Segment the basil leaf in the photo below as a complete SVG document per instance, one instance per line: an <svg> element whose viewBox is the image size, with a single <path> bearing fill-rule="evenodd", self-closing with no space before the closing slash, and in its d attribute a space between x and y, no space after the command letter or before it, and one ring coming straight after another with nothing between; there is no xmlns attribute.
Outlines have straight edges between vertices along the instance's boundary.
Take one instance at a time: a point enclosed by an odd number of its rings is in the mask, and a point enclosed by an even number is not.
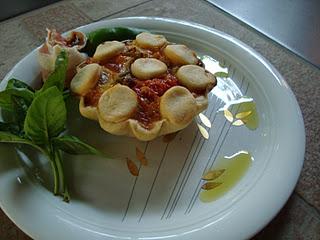
<svg viewBox="0 0 320 240"><path fill-rule="evenodd" d="M13 78L9 80L7 84L6 89L13 89L22 88L27 89L33 92L34 92L34 89L24 82L20 80Z"/></svg>
<svg viewBox="0 0 320 240"><path fill-rule="evenodd" d="M32 89L28 85L23 82L16 79L10 79L4 91L0 92L0 106L2 109L3 117L13 123L16 124L15 128L11 128L11 132L19 135L23 135L23 129L24 121L26 116L27 110L34 98L34 93Z"/></svg>
<svg viewBox="0 0 320 240"><path fill-rule="evenodd" d="M25 83L19 80L13 78L8 81L6 88L4 91L0 92L0 105L1 107L6 109L13 110L12 101L12 96L20 97L24 99L25 100L27 105L30 105L34 97L34 90L29 86Z"/></svg>
<svg viewBox="0 0 320 240"><path fill-rule="evenodd" d="M25 144L29 145L35 148L43 153L45 153L45 151L40 147L34 144L33 142L18 136L11 133L6 132L2 131L0 131L0 142L3 143L10 143Z"/></svg>
<svg viewBox="0 0 320 240"><path fill-rule="evenodd" d="M63 91L65 84L66 75L67 71L68 62L68 58L67 54L65 50L62 50L57 57L55 63L55 70L49 76L44 83L40 91L43 91L53 86L55 86L61 91Z"/></svg>
<svg viewBox="0 0 320 240"><path fill-rule="evenodd" d="M63 201L68 202L70 201L70 197L67 186L64 172L63 163L61 154L61 150L60 150L56 148L54 150L54 160L52 160L56 163L58 174L59 183L61 191L61 196L63 197Z"/></svg>
<svg viewBox="0 0 320 240"><path fill-rule="evenodd" d="M90 56L93 56L94 53L99 44L104 43L102 42L114 40L121 41L131 39L135 39L136 35L147 30L145 30L134 28L119 27L115 27L113 28L101 28L91 32L87 35L87 43L85 47L82 51L86 53Z"/></svg>
<svg viewBox="0 0 320 240"><path fill-rule="evenodd" d="M57 148L67 153L76 155L80 154L97 155L103 155L100 151L89 145L78 138L74 136L66 135L59 137L53 139L53 145Z"/></svg>
<svg viewBox="0 0 320 240"><path fill-rule="evenodd" d="M5 122L0 122L0 131L10 132L11 133L17 135L19 134L19 128L16 124L9 122L11 123Z"/></svg>
<svg viewBox="0 0 320 240"><path fill-rule="evenodd" d="M0 106L1 108L9 111L13 111L11 96L8 92L5 91L7 90L0 92Z"/></svg>
<svg viewBox="0 0 320 240"><path fill-rule="evenodd" d="M64 100L67 100L71 95L71 93L69 89L67 89L63 91L63 96Z"/></svg>
<svg viewBox="0 0 320 240"><path fill-rule="evenodd" d="M17 125L19 129L19 131L22 131L24 127L24 123L29 105L23 98L12 96L13 109L14 121Z"/></svg>
<svg viewBox="0 0 320 240"><path fill-rule="evenodd" d="M0 92L0 107L10 111L14 111L13 110L12 96L15 96L20 97L24 99L28 105L30 105L34 97L34 93L26 88L10 88Z"/></svg>
<svg viewBox="0 0 320 240"><path fill-rule="evenodd" d="M58 136L64 129L67 115L66 108L62 93L58 88L54 86L47 89L42 92L38 93L36 97L33 101L28 110L24 124L24 128L25 134L37 144L48 143L50 138Z"/></svg>

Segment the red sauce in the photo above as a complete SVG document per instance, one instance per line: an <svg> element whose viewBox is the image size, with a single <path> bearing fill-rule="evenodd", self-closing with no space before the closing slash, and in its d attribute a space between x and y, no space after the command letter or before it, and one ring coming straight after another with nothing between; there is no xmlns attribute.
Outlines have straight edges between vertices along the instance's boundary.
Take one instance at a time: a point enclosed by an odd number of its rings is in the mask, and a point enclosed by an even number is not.
<svg viewBox="0 0 320 240"><path fill-rule="evenodd" d="M107 60L106 62L102 63L105 67L114 72L115 72L119 73L123 67L124 63L127 61L127 57L123 55L118 55L114 57Z"/></svg>
<svg viewBox="0 0 320 240"><path fill-rule="evenodd" d="M99 101L100 96L101 98L102 93L99 88L98 85L97 87L89 91L84 97L84 105L87 106L97 106Z"/></svg>
<svg viewBox="0 0 320 240"><path fill-rule="evenodd" d="M120 83L128 86L135 91L138 97L138 108L133 117L132 118L137 120L144 128L149 129L153 128L153 123L157 121L161 120L160 105L160 97L169 89L174 86L178 86L178 81L176 77L170 72L163 76L164 77L155 78L148 80L140 80L135 78L128 74ZM131 54L135 54L134 52L129 54L126 52L109 59L104 62L99 63L113 72L120 73L128 59L128 58L132 58ZM97 106L99 99L102 94L102 90L100 91L99 84L87 94L84 99L85 106ZM162 48L154 51L149 51L142 56L138 57L153 57L158 59L164 62L167 60L163 53ZM95 62L92 60L87 60L86 63L90 63Z"/></svg>
<svg viewBox="0 0 320 240"><path fill-rule="evenodd" d="M142 126L148 129L152 128L152 123L161 119L160 109L159 107L160 101L160 97L170 88L179 84L177 80L173 75L169 74L163 79L159 78L155 78L150 80L140 80L134 79L132 85L132 89L137 93L138 97L138 110L133 118L139 121Z"/></svg>
<svg viewBox="0 0 320 240"><path fill-rule="evenodd" d="M138 120L139 122L144 128L149 129L151 128L153 122L157 121L161 119L161 115L159 109L159 104L160 100L158 96L152 101L150 101L147 96L149 94L147 92L145 97L143 94L138 99L139 104L135 116L132 118Z"/></svg>
<svg viewBox="0 0 320 240"><path fill-rule="evenodd" d="M101 87L107 83L109 79L109 75L107 73L103 72L102 72L97 82L96 86L87 93L84 97L84 102L85 106L96 106L98 105L99 99L103 93L103 88Z"/></svg>

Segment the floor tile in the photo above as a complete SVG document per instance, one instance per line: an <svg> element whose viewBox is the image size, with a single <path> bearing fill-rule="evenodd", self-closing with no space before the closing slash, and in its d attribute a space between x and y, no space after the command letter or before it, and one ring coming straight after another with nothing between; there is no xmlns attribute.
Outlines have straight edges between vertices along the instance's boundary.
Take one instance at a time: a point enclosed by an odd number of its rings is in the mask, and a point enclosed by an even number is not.
<svg viewBox="0 0 320 240"><path fill-rule="evenodd" d="M34 11L28 14L29 15L22 20L25 25L26 29L28 30L33 34L39 39L44 39L46 36L46 28L54 28L61 32L64 32L83 25L90 23L92 20L78 8L72 3L68 2L64 2L61 4L55 4L51 5L45 9L39 10Z"/></svg>
<svg viewBox="0 0 320 240"><path fill-rule="evenodd" d="M151 0L130 0L132 1L124 0L111 1L99 0L76 0L72 2L79 8L84 10L85 12L91 19L96 20L100 19L107 16L120 12L124 11L129 8L134 6L138 6L143 3L145 2L149 2Z"/></svg>
<svg viewBox="0 0 320 240"><path fill-rule="evenodd" d="M301 199L297 194L293 194L285 206L269 225L253 238L251 240L296 240L320 240L320 215L314 208L310 206Z"/></svg>

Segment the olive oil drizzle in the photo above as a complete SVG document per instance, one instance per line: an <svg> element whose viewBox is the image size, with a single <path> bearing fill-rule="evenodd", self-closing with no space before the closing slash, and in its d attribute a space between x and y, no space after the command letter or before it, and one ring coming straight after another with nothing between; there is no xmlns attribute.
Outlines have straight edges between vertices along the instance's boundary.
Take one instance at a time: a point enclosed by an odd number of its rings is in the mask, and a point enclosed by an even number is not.
<svg viewBox="0 0 320 240"><path fill-rule="evenodd" d="M200 193L200 200L203 202L210 202L214 201L222 196L234 187L240 180L245 174L250 167L251 163L253 159L250 153L246 151L240 151L230 156L225 156L219 159L218 160L216 166L208 172L217 171L223 172L222 174L212 180L207 181L203 182L203 189ZM215 186L211 188L207 186ZM217 183L219 184L212 184Z"/></svg>

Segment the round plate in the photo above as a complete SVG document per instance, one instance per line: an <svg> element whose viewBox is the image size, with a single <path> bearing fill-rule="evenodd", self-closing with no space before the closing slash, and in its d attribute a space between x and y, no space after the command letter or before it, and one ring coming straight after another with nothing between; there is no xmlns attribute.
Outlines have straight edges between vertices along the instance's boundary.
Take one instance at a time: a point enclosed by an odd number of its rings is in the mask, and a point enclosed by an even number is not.
<svg viewBox="0 0 320 240"><path fill-rule="evenodd" d="M205 113L212 123L212 128L206 128L209 133L209 140L204 139L199 132L196 121L182 131L170 142L164 142L162 138L146 143L125 137L113 136L101 130L96 122L86 120L79 115L77 103L70 104L68 130L74 134L104 151L118 156L116 160L92 156L64 156L65 167L72 198L71 203L67 204L51 193L52 185L47 160L28 149L24 151L14 149L4 144L0 145L1 150L0 173L0 206L13 221L24 231L35 239L175 239L244 239L250 237L266 225L276 214L287 200L297 181L304 160L305 140L304 125L299 107L293 94L285 81L269 62L249 47L233 37L211 28L196 24L172 19L141 17L134 17L103 21L80 27L79 30L86 32L103 27L123 26L143 28L152 32L164 34L169 41L185 44L196 51L200 56L209 56L217 60L228 68L229 78L218 78L218 85L209 95L210 104ZM214 201L204 202L199 200L203 173L215 164L216 159L234 154L240 151L250 152L252 161L248 170L232 189ZM231 102L245 96L254 99L259 120L258 129L250 130L245 125L235 126L225 118L222 110ZM39 80L39 67L37 63L36 49L19 62L6 77L2 83L2 89L6 84L7 80L14 77L32 84ZM127 168L125 158L129 157L139 165L135 157L136 146L143 151L149 162L148 166L139 166L140 172L138 177L131 176Z"/></svg>

